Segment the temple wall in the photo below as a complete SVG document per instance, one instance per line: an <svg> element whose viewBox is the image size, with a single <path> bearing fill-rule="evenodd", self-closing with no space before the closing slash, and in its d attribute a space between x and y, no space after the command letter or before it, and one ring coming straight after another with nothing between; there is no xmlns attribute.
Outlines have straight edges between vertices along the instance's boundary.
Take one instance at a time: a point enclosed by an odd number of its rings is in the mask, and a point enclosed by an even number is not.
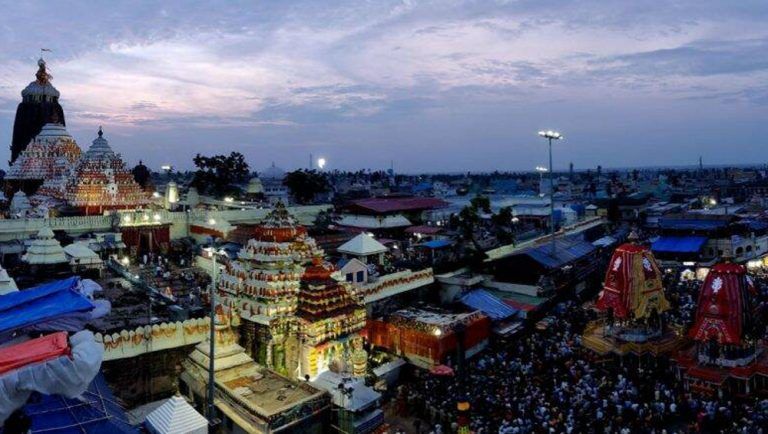
<svg viewBox="0 0 768 434"><path fill-rule="evenodd" d="M103 361L108 361L129 358L153 352L195 345L207 339L209 335L209 319L206 317L197 319L190 319L182 322L164 323L147 326L140 326L131 330L123 330L119 333L107 334L95 333L96 341L103 343L105 349Z"/></svg>
<svg viewBox="0 0 768 434"><path fill-rule="evenodd" d="M93 231L98 232L114 231L116 227L135 226L154 224L171 224L171 239L177 239L188 235L188 227L191 222L204 222L212 218L217 220L226 221L233 225L240 223L259 223L271 209L247 209L245 210L223 210L219 211L193 210L189 212L173 212L162 210L130 211L119 211L116 215L96 216L81 216L41 218L7 219L0 220L0 241L7 241L17 239L26 239L46 226L50 226L54 231L61 230L73 235L77 235ZM303 224L312 224L317 214L321 211L328 209L330 205L306 206L289 207L288 210Z"/></svg>
<svg viewBox="0 0 768 434"><path fill-rule="evenodd" d="M435 281L433 269L429 268L417 271L407 270L389 274L379 277L377 281L364 285L358 287L356 292L364 296L365 302L367 304L430 284Z"/></svg>

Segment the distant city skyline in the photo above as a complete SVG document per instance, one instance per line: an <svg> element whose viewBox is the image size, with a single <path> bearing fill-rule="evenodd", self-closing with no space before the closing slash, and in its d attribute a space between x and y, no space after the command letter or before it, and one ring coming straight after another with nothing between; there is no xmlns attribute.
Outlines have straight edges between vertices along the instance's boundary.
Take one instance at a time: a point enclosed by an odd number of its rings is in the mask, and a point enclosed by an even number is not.
<svg viewBox="0 0 768 434"><path fill-rule="evenodd" d="M398 172L528 171L547 162L546 145L535 133L542 129L559 129L567 139L555 145L555 169L564 172L573 161L575 168L695 165L702 155L705 165L758 164L768 161L768 7L764 1L595 1L531 0L487 2L458 1L291 1L211 3L190 7L188 2L111 2L63 4L35 1L22 3L0 0L0 41L0 167L7 168L14 114L23 88L33 80L40 48L52 49L45 56L63 105L69 130L85 151L102 125L112 147L132 166L142 159L156 171L165 163L187 170L195 154L243 152L254 171L276 164L286 169L307 166L309 154L327 159L327 170L388 169L392 160Z"/></svg>

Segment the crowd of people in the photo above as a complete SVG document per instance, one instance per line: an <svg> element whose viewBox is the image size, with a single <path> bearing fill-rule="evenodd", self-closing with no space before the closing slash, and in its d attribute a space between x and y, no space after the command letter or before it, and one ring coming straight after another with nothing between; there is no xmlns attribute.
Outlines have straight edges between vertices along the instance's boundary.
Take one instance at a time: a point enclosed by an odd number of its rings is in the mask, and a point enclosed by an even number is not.
<svg viewBox="0 0 768 434"><path fill-rule="evenodd" d="M465 395L472 404L471 430L477 434L558 433L671 433L676 432L709 433L729 432L740 433L768 433L768 399L738 400L728 397L706 399L689 393L667 360L601 360L580 345L581 336L588 319L588 312L570 301L549 327L543 330L535 330L511 343L498 344L473 358L468 364L466 381L463 388L456 377L442 377L429 374L420 375L401 390L400 399L408 416L419 420L419 431L426 433L447 433L456 431L456 396ZM687 325L693 319L695 303L700 282L682 282L676 279L667 282L668 294L673 307L668 321ZM762 301L768 293L768 279L757 279Z"/></svg>

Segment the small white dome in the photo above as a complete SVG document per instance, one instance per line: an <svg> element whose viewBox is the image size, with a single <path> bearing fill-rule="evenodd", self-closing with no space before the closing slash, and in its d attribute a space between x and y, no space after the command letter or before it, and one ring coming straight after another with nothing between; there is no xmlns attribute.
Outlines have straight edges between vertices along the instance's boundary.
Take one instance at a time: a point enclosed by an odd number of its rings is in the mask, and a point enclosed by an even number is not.
<svg viewBox="0 0 768 434"><path fill-rule="evenodd" d="M259 178L266 180L281 180L285 178L286 172L281 168L276 166L274 161L271 166L262 171Z"/></svg>

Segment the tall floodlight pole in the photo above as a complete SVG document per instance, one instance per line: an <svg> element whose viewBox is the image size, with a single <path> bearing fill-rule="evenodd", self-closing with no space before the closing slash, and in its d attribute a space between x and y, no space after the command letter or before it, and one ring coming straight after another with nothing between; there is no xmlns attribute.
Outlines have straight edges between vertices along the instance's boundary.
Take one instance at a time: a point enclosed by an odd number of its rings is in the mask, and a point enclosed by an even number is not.
<svg viewBox="0 0 768 434"><path fill-rule="evenodd" d="M554 203L554 181L552 149L552 140L560 140L564 138L559 132L549 130L547 131L539 131L538 135L548 140L549 150L549 168L550 190L550 210L551 216L550 220L551 230L551 252L553 256L556 250L555 241L555 226Z"/></svg>
<svg viewBox="0 0 768 434"><path fill-rule="evenodd" d="M214 246L211 250L213 268L212 271L212 280L209 295L210 309L209 364L208 387L207 393L208 397L207 413L209 425L213 426L215 422L215 408L214 404L215 378L214 366L215 350L215 295L217 279L217 253Z"/></svg>

